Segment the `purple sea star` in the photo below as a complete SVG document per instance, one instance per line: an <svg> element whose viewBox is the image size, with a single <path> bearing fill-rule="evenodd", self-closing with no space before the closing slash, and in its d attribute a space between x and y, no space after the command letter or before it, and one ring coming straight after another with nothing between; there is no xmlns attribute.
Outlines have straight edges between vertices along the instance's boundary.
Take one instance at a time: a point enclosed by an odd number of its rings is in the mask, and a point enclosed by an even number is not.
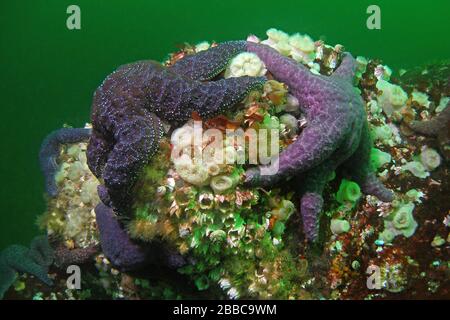
<svg viewBox="0 0 450 320"><path fill-rule="evenodd" d="M412 130L420 134L431 137L436 137L439 143L440 149L446 160L450 160L450 146L449 148L450 140L450 101L443 111L442 111L436 116L431 120L427 121L414 121L409 125Z"/></svg>
<svg viewBox="0 0 450 320"><path fill-rule="evenodd" d="M182 266L186 263L183 257L173 250L166 247L161 243L153 243L143 246L132 240L123 228L117 218L112 209L101 203L95 208L97 224L100 232L100 241L103 252L113 265L123 271L129 271L138 269L149 264L159 264L173 268L177 268Z"/></svg>
<svg viewBox="0 0 450 320"><path fill-rule="evenodd" d="M58 189L55 180L55 174L58 169L57 159L60 153L60 149L63 144L75 143L89 140L91 133L91 129L81 128L62 128L51 133L45 138L41 146L39 157L41 170L45 178L46 184L46 192L51 197L55 197L58 193Z"/></svg>
<svg viewBox="0 0 450 320"><path fill-rule="evenodd" d="M96 90L93 101L92 112L93 133L87 151L88 163L91 170L97 177L103 179L104 185L99 190L99 196L103 202L121 214L128 214L130 207L130 193L139 173L158 148L158 143L163 133L162 119L176 125L188 120L195 111L203 118L211 117L234 105L244 98L250 90L260 87L266 80L262 77L243 77L204 82L213 78L225 68L230 58L237 53L245 50L246 44L243 40L224 43L210 49L182 59L171 67L165 67L155 61L142 61L122 66L106 78L102 85Z"/></svg>
<svg viewBox="0 0 450 320"><path fill-rule="evenodd" d="M79 265L87 263L92 260L95 255L99 252L99 245L92 245L85 248L80 248L70 249L66 247L66 245L62 243L56 246L55 253L55 265L60 268L64 268L70 265Z"/></svg>
<svg viewBox="0 0 450 320"><path fill-rule="evenodd" d="M303 174L300 182L303 187L300 209L303 218L304 230L307 238L312 241L317 240L318 230L318 217L321 211L323 203L322 193L325 185L333 171L342 165L345 172L360 185L363 192L374 195L384 201L391 201L393 197L391 192L384 187L378 180L372 170L369 159L371 143L363 100L352 84L356 67L355 59L349 53L345 53L341 64L332 76L315 75L304 66L280 54L275 50L265 45L248 42L248 51L256 53L276 79L288 85L290 91L297 98L306 114L308 125L303 131L297 140L280 154L278 161L279 171L274 175L260 175L263 167L251 168L246 173L246 182L251 185L262 186L270 186L286 178Z"/></svg>

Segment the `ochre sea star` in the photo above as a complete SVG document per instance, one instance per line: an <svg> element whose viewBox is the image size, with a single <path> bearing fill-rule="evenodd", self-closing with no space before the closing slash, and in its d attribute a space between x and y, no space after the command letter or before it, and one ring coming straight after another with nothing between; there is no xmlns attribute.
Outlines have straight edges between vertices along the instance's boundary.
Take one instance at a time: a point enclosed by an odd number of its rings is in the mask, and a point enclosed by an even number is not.
<svg viewBox="0 0 450 320"><path fill-rule="evenodd" d="M123 271L126 271L138 269L148 264L158 264L174 269L182 266L186 263L183 257L177 252L166 247L161 243L156 242L143 246L132 240L117 219L112 209L101 203L95 209L96 215L96 219L100 232L100 240L103 252L113 265Z"/></svg>
<svg viewBox="0 0 450 320"><path fill-rule="evenodd" d="M204 82L213 78L225 68L230 58L237 53L245 50L245 41L225 42L210 49L182 59L170 68L153 61L142 61L122 66L106 78L102 85L96 90L93 101L92 114L93 133L87 150L88 163L91 170L97 177L103 178L104 186L99 189L99 195L102 201L120 214L127 214L130 206L130 191L141 170L157 150L159 141L163 133L162 119L174 124L179 124L191 118L193 112L197 112L202 118L208 118L221 112L234 105L244 98L249 91L262 85L266 79L262 77L243 77Z"/></svg>
<svg viewBox="0 0 450 320"><path fill-rule="evenodd" d="M97 206L96 213L102 247L103 251L113 264L123 270L135 269L153 260L166 260L167 265L179 265L184 263L182 258L152 245L140 246L131 240L128 235L114 215L113 209L119 214L129 214L131 200L130 192L137 177L141 170L157 150L159 141L163 133L162 118L175 126L191 118L193 111L205 119L219 113L234 105L244 98L249 91L262 85L266 79L262 77L245 77L206 82L219 74L226 66L230 58L245 49L245 41L224 43L205 51L183 58L169 68L152 61L142 61L123 66L109 76L97 90L94 96L92 111L93 134L89 144L87 154L89 167L96 176L103 179L105 185L99 188L99 195L103 203ZM161 258L154 259L155 255Z"/></svg>
<svg viewBox="0 0 450 320"><path fill-rule="evenodd" d="M361 186L364 193L374 195L384 201L392 201L393 195L377 179L370 166L369 156L371 148L371 144L365 110L363 101L353 85L353 80L356 67L356 63L354 59L349 53L345 53L341 64L331 77L311 73L306 67L280 54L275 50L265 45L248 42L248 51L256 53L276 79L288 85L291 92L299 101L307 116L308 125L303 131L297 140L280 154L277 162L279 169L275 175L261 175L261 170L265 167L253 168L246 172L246 182L258 186L269 186L289 177L303 174L300 183L303 187L300 210L302 215L305 233L308 239L313 241L317 239L317 221L323 205L322 193L325 185L333 171L341 166L348 175Z"/></svg>
<svg viewBox="0 0 450 320"><path fill-rule="evenodd" d="M91 130L86 128L62 128L51 133L45 138L41 146L39 157L41 170L45 178L46 184L46 191L49 196L54 197L58 194L58 189L55 180L55 174L58 169L57 159L60 154L60 149L62 145L72 143L90 140Z"/></svg>

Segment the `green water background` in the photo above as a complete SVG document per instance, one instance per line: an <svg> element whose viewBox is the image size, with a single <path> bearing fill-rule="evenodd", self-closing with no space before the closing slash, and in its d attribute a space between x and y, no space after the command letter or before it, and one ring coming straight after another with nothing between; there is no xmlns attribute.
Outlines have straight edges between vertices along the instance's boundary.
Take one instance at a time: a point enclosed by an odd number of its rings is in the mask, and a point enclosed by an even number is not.
<svg viewBox="0 0 450 320"><path fill-rule="evenodd" d="M176 51L176 45L186 41L196 43L206 39L220 41L245 38L251 32L263 37L266 29L276 27L290 33L298 32L310 34L314 39L323 38L329 44L341 43L354 54L381 58L395 70L411 67L436 59L450 58L449 25L450 0L414 1L373 0L369 1L332 1L328 0L262 1L228 0L192 1L167 0L163 1L66 0L10 0L0 2L0 65L1 143L0 174L2 181L0 188L0 248L12 243L27 243L38 231L35 225L36 216L45 210L43 179L40 174L37 157L41 141L46 134L66 123L79 127L89 120L91 96L106 75L122 64L141 59L163 60L168 52ZM371 4L380 5L382 14L382 30L371 31L366 28L366 9ZM72 3L81 7L82 30L69 31L66 27L66 9Z"/></svg>

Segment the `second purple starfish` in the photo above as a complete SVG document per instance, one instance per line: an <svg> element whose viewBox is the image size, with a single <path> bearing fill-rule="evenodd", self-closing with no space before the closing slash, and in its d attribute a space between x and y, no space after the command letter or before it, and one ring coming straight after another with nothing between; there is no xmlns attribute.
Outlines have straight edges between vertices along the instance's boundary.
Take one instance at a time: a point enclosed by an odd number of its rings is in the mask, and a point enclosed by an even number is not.
<svg viewBox="0 0 450 320"><path fill-rule="evenodd" d="M367 119L363 101L353 84L353 80L356 67L356 61L349 53L345 53L341 64L331 77L312 74L306 67L280 54L275 50L266 45L247 42L248 51L256 53L276 79L288 85L291 92L299 101L306 114L308 125L296 141L281 153L278 159L278 172L273 175L261 175L262 167L252 168L246 172L246 183L257 186L270 186L287 178L301 175L302 194L300 210L303 220L305 234L309 241L317 240L318 233L318 217L321 212L323 203L322 192L330 176L339 166L350 178L358 183L364 193L374 195L383 201L392 201L393 195L376 177L370 165L370 152L372 145L369 133Z"/></svg>

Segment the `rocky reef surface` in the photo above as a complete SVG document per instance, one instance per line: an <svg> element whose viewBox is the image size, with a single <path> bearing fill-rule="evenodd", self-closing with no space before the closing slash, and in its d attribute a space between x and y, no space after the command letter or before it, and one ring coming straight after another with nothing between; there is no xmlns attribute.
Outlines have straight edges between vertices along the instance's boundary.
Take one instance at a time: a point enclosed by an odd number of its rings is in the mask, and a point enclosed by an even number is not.
<svg viewBox="0 0 450 320"><path fill-rule="evenodd" d="M322 192L322 209L318 215L316 239L311 240L304 228L305 222L301 214L300 197L317 181L300 176L283 178L283 182L270 186L246 183L246 171L255 167L248 162L257 152L252 143L236 144L239 133L254 132L256 145L269 147L275 144L281 153L300 140L307 129L316 125L309 117L305 106L257 54L243 51L235 55L215 80L246 76L267 78L262 89L253 90L232 109L207 120L194 111L189 120L179 126L164 127L166 134L159 142L159 148L140 173L131 191L130 214L108 216L107 210L94 210L101 202L96 190L103 181L92 174L87 163L88 141L62 143L58 148L52 195L47 196L47 211L38 217L38 224L49 240L46 249L54 257L34 268L12 268L11 260L34 263L35 258L29 256L33 249L14 250L7 247L0 256L0 266L8 270L8 279L0 279L5 299L191 299L199 298L256 299L428 299L449 297L450 210L449 147L449 69L446 63L395 72L378 60L356 56L353 84L364 105L370 137L364 147L370 150L370 169L379 181L394 194L392 202L384 202L372 195L364 195L364 188L342 170L335 168L327 173ZM331 46L301 34L289 35L279 30L269 29L265 41L250 35L247 41L271 47L279 54L314 75L331 76L342 65L345 55L343 45ZM139 250L139 267L125 268L119 258L130 257L120 252L113 256L108 253L117 249L98 228L99 224L114 225L112 238L125 238L123 247ZM186 45L183 49L170 55L163 65L169 69L179 61L214 47L215 43L203 42L195 46ZM81 290L67 287L67 268L71 265L81 266ZM195 138L195 126L199 126L210 138L204 139L197 150L192 150L192 142ZM217 158L215 143L218 136L222 139L225 162ZM333 123L337 129L348 124L344 119ZM188 150L197 155L191 159L182 155ZM277 133L267 138L260 134L271 130Z"/></svg>

